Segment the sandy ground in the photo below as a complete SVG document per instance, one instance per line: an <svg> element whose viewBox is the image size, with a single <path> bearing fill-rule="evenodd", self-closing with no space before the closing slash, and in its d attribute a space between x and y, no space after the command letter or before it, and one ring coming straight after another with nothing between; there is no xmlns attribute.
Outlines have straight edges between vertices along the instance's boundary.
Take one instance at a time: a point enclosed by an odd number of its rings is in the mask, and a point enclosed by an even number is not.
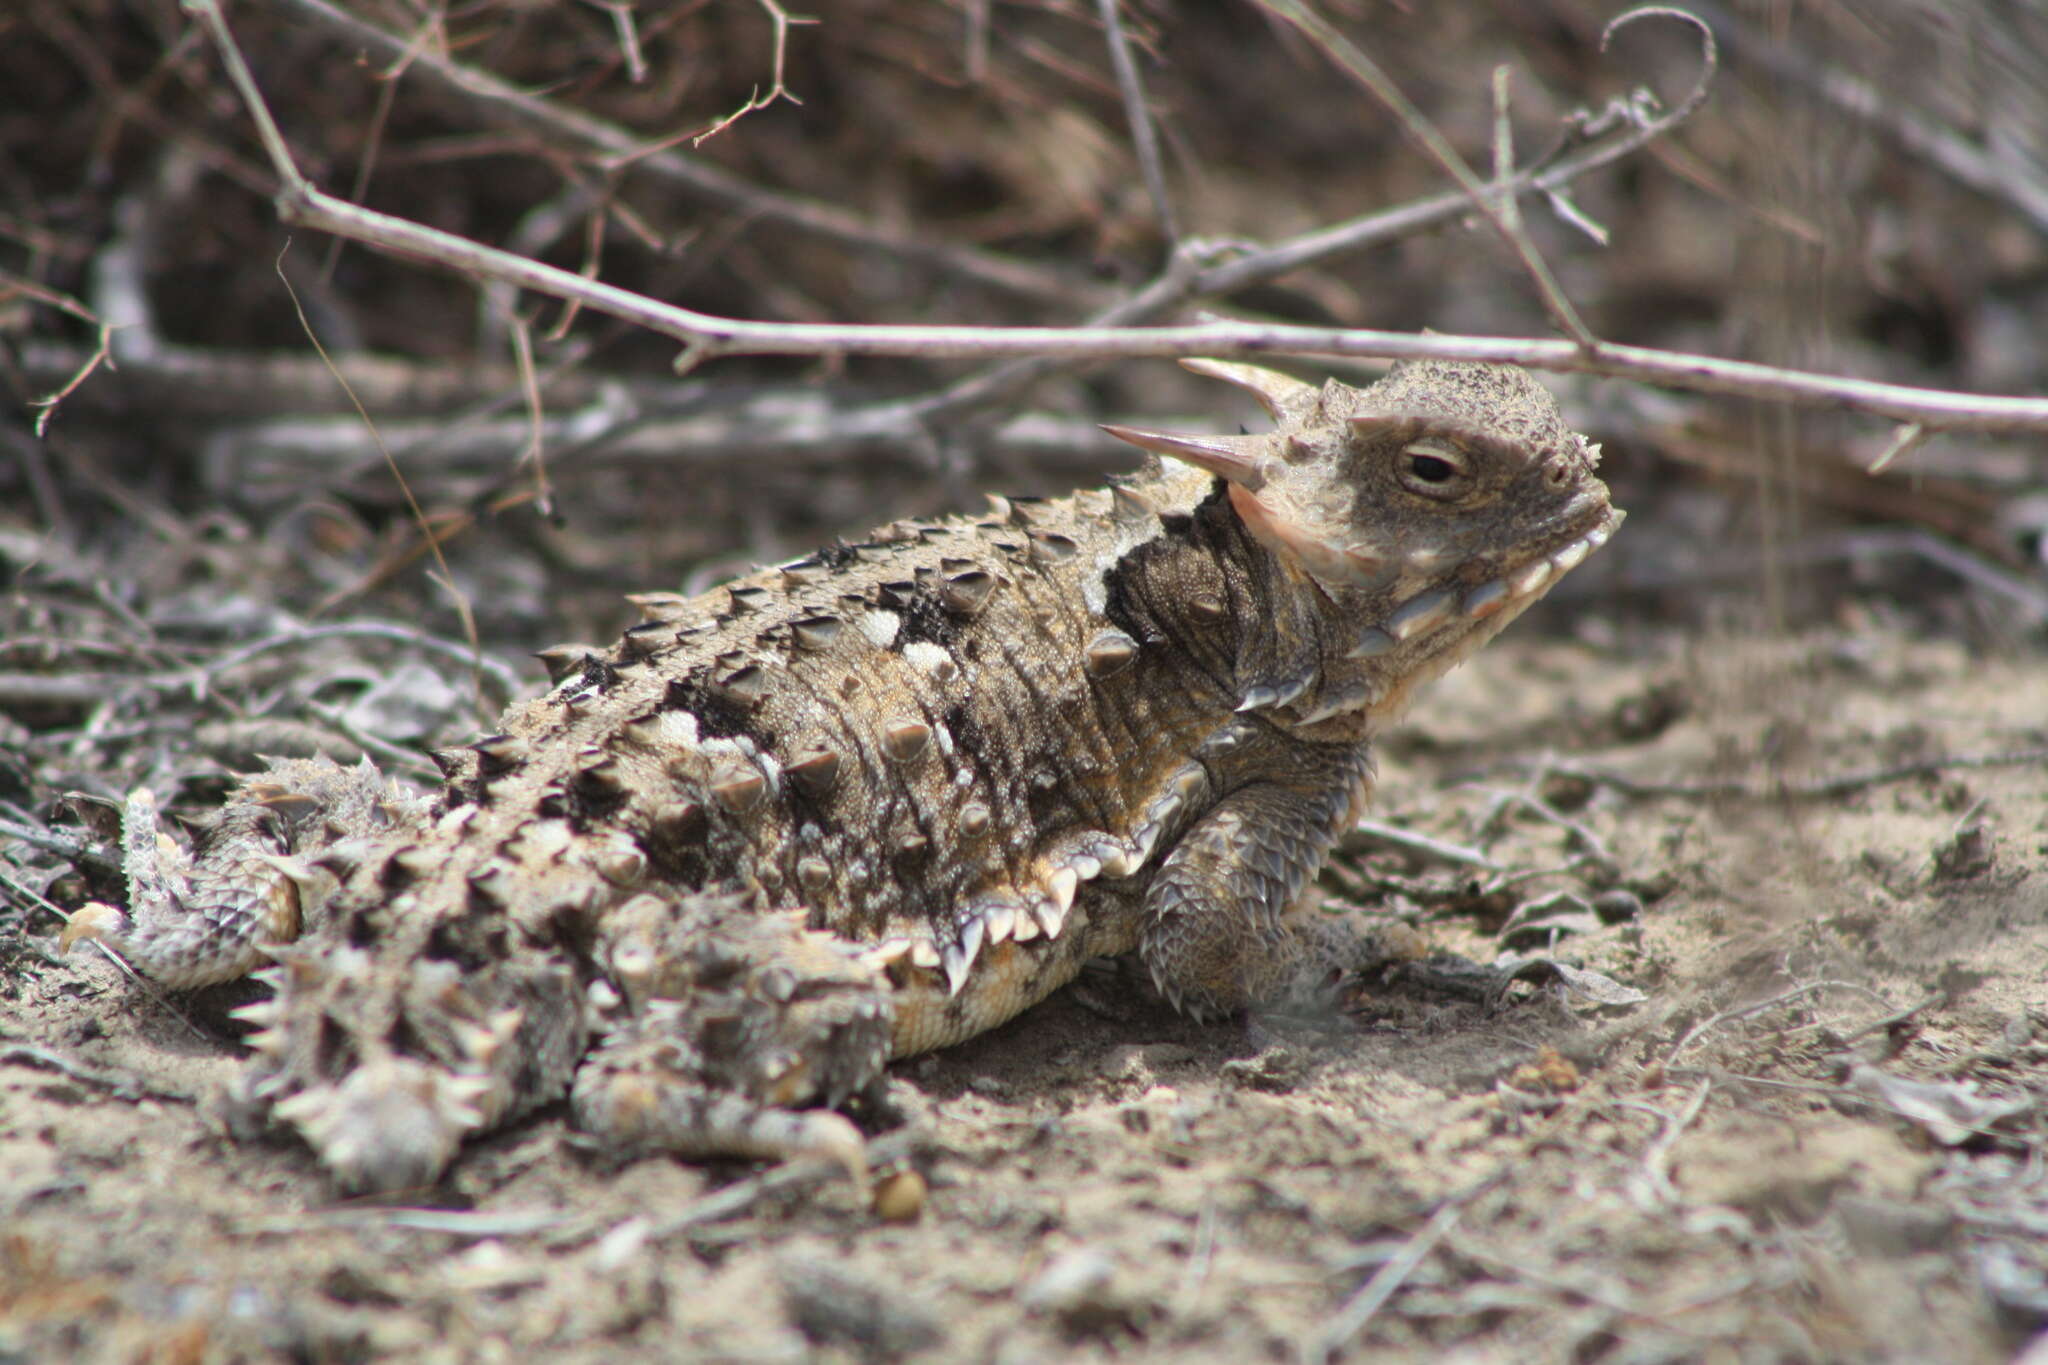
<svg viewBox="0 0 2048 1365"><path fill-rule="evenodd" d="M302 1147L224 1137L208 1099L238 1067L233 994L160 997L93 952L58 958L59 907L102 894L54 851L0 839L0 1361L934 1360L2048 1362L2048 658L2039 624L2039 441L1948 434L1871 479L1888 423L1729 405L1578 377L1554 381L1576 423L1603 441L1626 530L1382 745L1378 819L1472 852L1484 866L1355 838L1327 879L1331 907L1396 920L1439 955L1364 981L1346 1018L1188 1024L1109 967L999 1032L895 1072L903 1125L873 1138L894 1223L829 1172L603 1159L550 1110L473 1145L441 1186L399 1206L343 1200ZM1163 361L1071 371L984 411L839 448L826 413L938 391L958 366L718 361L675 381L673 347L582 314L564 344L541 343L555 418L614 412L618 394L682 419L639 448L551 437L546 512L503 322L469 282L280 226L247 119L176 0L10 0L0 22L0 375L14 398L0 421L0 821L65 830L63 793L151 786L180 814L203 814L249 755L374 735L410 751L475 730L467 669L444 654L360 634L219 660L306 625L368 617L458 635L406 498L417 494L490 651L534 683L531 649L618 631L623 590L691 584L893 518L1073 486L1096 420L1221 420L1223 400ZM1164 255L1092 4L860 2L797 31L785 103L705 144L706 165L930 243L1007 253L1043 281L1023 294L686 195L562 138L509 137L497 113L283 4L228 7L308 175L384 209L582 268L603 222L606 281L740 318L1071 324L1143 289ZM2043 49L2029 7L1838 3L1731 7L1715 96L1675 139L1573 186L1574 222L1533 201L1527 218L1563 286L1603 338L1988 393L2044 392ZM1244 5L1127 4L1187 235L1274 244L1449 187L1443 172L1331 64ZM762 90L772 53L764 5L344 2L418 53L443 23L464 62L663 147ZM1340 3L1323 4L1486 174L1494 63L1510 63L1522 155L1552 144L1564 115L1648 83L1675 101L1699 66L1691 30L1638 25L1606 56L1598 36L1619 3ZM1525 275L1489 233L1450 224L1193 305L1295 322L1541 336L1551 327ZM164 363L99 367L36 442L31 414L93 354L99 318L63 312L140 269ZM302 307L345 358L413 490L404 497L307 342ZM624 72L614 20L639 12L659 82ZM1881 93L1878 124L1813 94L1839 73ZM1053 435L991 449L984 430L1014 411ZM1941 538L1943 568L1898 549L1902 528ZM1959 177L1948 151L1984 148L1992 174ZM21 339L66 345L16 376Z"/></svg>
<svg viewBox="0 0 2048 1365"><path fill-rule="evenodd" d="M152 998L97 955L58 959L48 913L0 936L0 1360L703 1359L1723 1360L2008 1360L2047 1319L2048 779L2041 757L2048 658L1991 658L1862 630L1772 645L1588 633L1593 644L1511 636L1440 687L1384 751L1377 817L1484 854L1492 870L1453 866L1360 837L1329 877L1333 905L1402 918L1441 954L1537 960L1505 993L1442 958L1366 983L1350 1018L1201 1027L1178 1019L1108 968L991 1036L896 1070L905 1126L875 1141L915 1222L887 1222L842 1178L802 1169L605 1162L550 1111L471 1147L442 1187L400 1207L340 1200L303 1148L232 1142L209 1123L207 1097L238 1065L220 1000ZM2033 761L1938 766L2035 750Z"/></svg>

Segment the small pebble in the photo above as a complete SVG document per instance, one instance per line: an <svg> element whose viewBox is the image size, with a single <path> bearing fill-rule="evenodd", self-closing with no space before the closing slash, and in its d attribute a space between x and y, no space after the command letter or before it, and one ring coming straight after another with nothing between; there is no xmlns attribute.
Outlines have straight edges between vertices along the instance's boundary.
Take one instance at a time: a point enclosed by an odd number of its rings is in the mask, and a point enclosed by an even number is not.
<svg viewBox="0 0 2048 1365"><path fill-rule="evenodd" d="M1601 921L1609 925L1639 920L1644 912L1644 902L1633 892L1621 889L1605 891L1592 899L1591 908Z"/></svg>
<svg viewBox="0 0 2048 1365"><path fill-rule="evenodd" d="M876 1185L873 1196L873 1211L884 1222L894 1224L910 1224L919 1220L926 1206L928 1189L925 1179L916 1170L903 1170L884 1175Z"/></svg>

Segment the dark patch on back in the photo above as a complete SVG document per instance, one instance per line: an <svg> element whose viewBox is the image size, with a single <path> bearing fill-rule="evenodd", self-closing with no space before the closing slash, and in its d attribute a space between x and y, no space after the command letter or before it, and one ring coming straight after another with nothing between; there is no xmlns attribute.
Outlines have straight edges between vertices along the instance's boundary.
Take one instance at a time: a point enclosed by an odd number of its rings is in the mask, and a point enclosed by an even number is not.
<svg viewBox="0 0 2048 1365"><path fill-rule="evenodd" d="M536 802L535 811L543 818L566 820L580 834L596 825L606 823L624 807L630 797L623 791L607 792L599 796L557 784L546 791Z"/></svg>
<svg viewBox="0 0 2048 1365"><path fill-rule="evenodd" d="M358 1060L357 1051L341 1025L323 1009L317 1023L313 1067L314 1074L323 1078L337 1077L354 1067Z"/></svg>
<svg viewBox="0 0 2048 1365"><path fill-rule="evenodd" d="M480 775L463 779L450 781L436 794L432 809L433 818L438 819L453 811L468 805L484 806L488 804L489 788Z"/></svg>
<svg viewBox="0 0 2048 1365"><path fill-rule="evenodd" d="M858 551L861 546L841 540L835 540L830 544L814 551L811 557L821 562L831 570L840 571L859 561Z"/></svg>
<svg viewBox="0 0 2048 1365"><path fill-rule="evenodd" d="M902 626L890 648L899 653L908 643L924 641L950 649L965 633L969 621L946 610L940 603L935 592L928 586L920 584L918 591L906 606L901 608Z"/></svg>
<svg viewBox="0 0 2048 1365"><path fill-rule="evenodd" d="M467 941L473 935L459 931L470 926L451 924L445 920L434 927L425 946L425 954L429 959L452 962L466 974L482 972L494 959L493 951L502 956L504 949L503 934L488 936L496 941L479 944Z"/></svg>
<svg viewBox="0 0 2048 1365"><path fill-rule="evenodd" d="M814 823L821 831L837 832L841 826L833 811L838 788L821 799L810 796L800 784L793 781L784 781L780 786L779 794L788 810L792 826L799 826L806 822Z"/></svg>
<svg viewBox="0 0 2048 1365"><path fill-rule="evenodd" d="M712 684L710 670L701 668L680 679L671 679L659 709L688 711L697 719L700 737L708 739L744 737L751 739L762 749L772 749L775 739L773 732L757 726L753 708L735 700Z"/></svg>
<svg viewBox="0 0 2048 1365"><path fill-rule="evenodd" d="M952 739L955 752L962 758L969 770L984 780L992 780L995 775L989 760L990 748L990 736L962 701L949 706L943 713L942 722Z"/></svg>
<svg viewBox="0 0 2048 1365"><path fill-rule="evenodd" d="M546 961L527 972L523 984L525 994L534 1002L526 1016L527 1020L573 1018L577 1009L575 980L569 965L558 956L551 954ZM513 1093L524 1095L546 1095L558 1083L549 1070L547 1049L534 1045L533 1033L527 1034L528 1045L518 1048L519 1065L513 1081Z"/></svg>
<svg viewBox="0 0 2048 1365"><path fill-rule="evenodd" d="M594 960L599 918L586 913L571 903L554 906L548 913L543 938L570 953L579 963L591 964Z"/></svg>
<svg viewBox="0 0 2048 1365"><path fill-rule="evenodd" d="M375 922L367 908L359 905L352 908L345 917L345 939L350 946L361 949L371 948L381 940L384 927Z"/></svg>
<svg viewBox="0 0 2048 1365"><path fill-rule="evenodd" d="M586 785L571 785L569 793L569 819L580 830L591 825L608 821L626 805L630 798L628 791L614 787L597 791Z"/></svg>
<svg viewBox="0 0 2048 1365"><path fill-rule="evenodd" d="M1041 767L1024 782L1027 808L1032 818L1032 827L1042 836L1055 830L1072 819L1076 803L1050 767Z"/></svg>
<svg viewBox="0 0 2048 1365"><path fill-rule="evenodd" d="M650 865L658 880L680 887L688 888L702 886L710 880L712 869L711 857L703 844L686 844L650 839L644 842L650 861Z"/></svg>
<svg viewBox="0 0 2048 1365"><path fill-rule="evenodd" d="M437 1052L428 1043L407 1014L401 1014L389 1031L386 1041L393 1051L403 1056L432 1060L437 1059Z"/></svg>
<svg viewBox="0 0 2048 1365"><path fill-rule="evenodd" d="M585 654L582 659L580 680L578 686L567 690L571 693L593 688L601 692L609 691L619 682L620 676L616 668L595 654Z"/></svg>

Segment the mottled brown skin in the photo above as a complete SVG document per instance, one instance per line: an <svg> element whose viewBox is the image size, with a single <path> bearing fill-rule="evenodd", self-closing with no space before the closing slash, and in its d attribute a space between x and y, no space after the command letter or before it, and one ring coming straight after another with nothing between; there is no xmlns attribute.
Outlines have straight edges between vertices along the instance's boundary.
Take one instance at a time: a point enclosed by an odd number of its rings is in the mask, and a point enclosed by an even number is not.
<svg viewBox="0 0 2048 1365"><path fill-rule="evenodd" d="M1250 366L1189 362L1257 394L1278 422L1271 434L1218 439L1111 429L1172 459L1103 490L1045 503L998 500L985 518L899 524L687 600L660 593L639 598L648 619L603 653L561 654L558 686L505 714L499 732L441 758L449 780L431 801L389 786L373 769L291 760L247 784L189 858L160 838L147 792L129 806L130 910L87 906L71 933L101 937L174 987L232 978L273 957L241 1110L297 1127L346 1185L384 1190L433 1180L466 1135L568 1092L580 1123L618 1146L706 1154L828 1153L859 1169L860 1134L830 1109L875 1080L887 1059L957 1042L1013 1016L1070 980L1089 957L1135 952L1176 1005L1204 1016L1327 991L1361 952L1353 930L1308 904L1313 875L1370 790L1369 741L1423 683L1464 658L1603 540L1616 522L1587 447L1522 371L1438 364L1405 365L1373 388L1314 387Z"/></svg>

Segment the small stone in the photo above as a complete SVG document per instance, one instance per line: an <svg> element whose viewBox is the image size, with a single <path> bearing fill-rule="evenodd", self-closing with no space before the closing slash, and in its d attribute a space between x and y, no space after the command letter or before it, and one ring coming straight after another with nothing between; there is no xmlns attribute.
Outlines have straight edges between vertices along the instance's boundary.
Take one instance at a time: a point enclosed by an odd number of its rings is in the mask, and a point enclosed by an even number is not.
<svg viewBox="0 0 2048 1365"><path fill-rule="evenodd" d="M786 1258L778 1270L790 1319L813 1342L840 1346L865 1359L891 1359L937 1345L945 1338L938 1322L927 1309L893 1285L882 1283L843 1265L806 1256Z"/></svg>
<svg viewBox="0 0 2048 1365"><path fill-rule="evenodd" d="M1614 924L1639 920L1644 912L1643 902L1635 893L1625 890L1617 889L1601 893L1593 898L1591 905L1594 912L1603 923Z"/></svg>
<svg viewBox="0 0 2048 1365"><path fill-rule="evenodd" d="M873 1194L873 1211L883 1222L900 1225L915 1223L920 1219L927 1203L928 1187L924 1177L915 1170L906 1169L885 1175L878 1181Z"/></svg>

